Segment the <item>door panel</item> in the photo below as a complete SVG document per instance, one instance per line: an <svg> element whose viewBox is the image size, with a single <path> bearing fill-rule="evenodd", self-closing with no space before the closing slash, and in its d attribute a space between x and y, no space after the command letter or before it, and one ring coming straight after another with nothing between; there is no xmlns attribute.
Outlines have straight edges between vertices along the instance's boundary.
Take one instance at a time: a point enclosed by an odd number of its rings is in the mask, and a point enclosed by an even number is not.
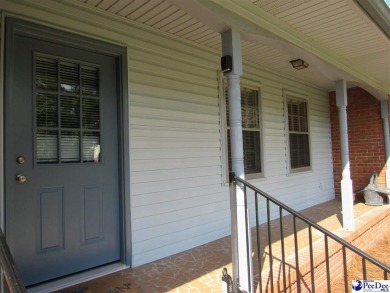
<svg viewBox="0 0 390 293"><path fill-rule="evenodd" d="M36 236L35 236L39 242L39 248L42 252L49 249L53 250L56 249L64 249L64 233L63 206L63 188L52 188L50 189L44 189L39 192L38 196L38 200L40 204L37 208L37 220L40 224L37 230L38 232Z"/></svg>
<svg viewBox="0 0 390 293"><path fill-rule="evenodd" d="M115 57L68 45L39 39L33 36L17 34L14 38L13 53L10 60L12 66L7 66L6 79L6 123L5 143L6 171L6 235L17 266L26 285L31 285L120 260L121 249L120 233L118 140L117 61ZM18 181L16 177L21 174L27 179L24 183ZM22 156L24 160L16 159Z"/></svg>

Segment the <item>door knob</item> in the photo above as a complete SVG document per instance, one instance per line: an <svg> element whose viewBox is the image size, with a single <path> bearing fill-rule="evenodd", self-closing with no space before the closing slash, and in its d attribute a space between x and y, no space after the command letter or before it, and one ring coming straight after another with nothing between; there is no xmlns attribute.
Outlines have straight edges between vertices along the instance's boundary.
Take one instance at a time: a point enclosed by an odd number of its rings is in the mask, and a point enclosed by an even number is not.
<svg viewBox="0 0 390 293"><path fill-rule="evenodd" d="M26 176L22 174L18 174L16 177L16 181L21 184L25 183L27 181L27 177Z"/></svg>

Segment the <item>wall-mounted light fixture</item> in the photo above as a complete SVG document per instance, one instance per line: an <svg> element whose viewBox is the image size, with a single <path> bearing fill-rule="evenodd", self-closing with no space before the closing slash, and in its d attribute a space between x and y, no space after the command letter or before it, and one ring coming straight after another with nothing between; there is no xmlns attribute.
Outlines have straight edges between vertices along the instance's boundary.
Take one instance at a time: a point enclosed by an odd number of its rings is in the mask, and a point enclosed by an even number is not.
<svg viewBox="0 0 390 293"><path fill-rule="evenodd" d="M230 55L226 55L221 58L221 69L224 73L232 71L232 57Z"/></svg>
<svg viewBox="0 0 390 293"><path fill-rule="evenodd" d="M303 60L301 59L296 59L291 61L290 62L294 68L299 70L300 69L304 69L308 67L310 65Z"/></svg>

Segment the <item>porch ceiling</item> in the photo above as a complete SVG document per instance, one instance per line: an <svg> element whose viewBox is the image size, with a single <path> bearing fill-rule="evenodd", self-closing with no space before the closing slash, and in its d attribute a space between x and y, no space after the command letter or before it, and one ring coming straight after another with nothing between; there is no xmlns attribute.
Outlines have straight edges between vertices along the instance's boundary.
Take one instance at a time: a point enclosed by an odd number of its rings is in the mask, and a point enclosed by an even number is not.
<svg viewBox="0 0 390 293"><path fill-rule="evenodd" d="M346 79L349 85L358 85L368 90L379 99L386 99L390 93L390 44L389 35L390 11L383 2L381 22L386 24L380 27L371 18L356 1L350 0L195 0L73 0L79 3L100 11L146 25L163 32L177 36L220 52L221 48L220 32L234 26L242 32L242 53L245 61L280 73L329 90L334 90L334 81L338 79ZM288 61L301 57L311 65L306 70L294 70ZM372 0L365 0L369 4Z"/></svg>

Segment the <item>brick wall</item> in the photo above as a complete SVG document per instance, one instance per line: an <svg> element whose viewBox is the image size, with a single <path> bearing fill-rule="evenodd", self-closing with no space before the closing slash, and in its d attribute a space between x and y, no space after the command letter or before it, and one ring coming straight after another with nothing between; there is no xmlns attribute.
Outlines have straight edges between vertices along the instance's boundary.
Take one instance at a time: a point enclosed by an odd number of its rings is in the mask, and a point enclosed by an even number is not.
<svg viewBox="0 0 390 293"><path fill-rule="evenodd" d="M314 243L313 248L314 279L316 291L320 292L337 292L331 288L339 282L344 282L344 271L342 246L338 243L328 238L328 250L329 270L330 274L329 279L332 287L328 290L327 268L324 241L321 239ZM380 235L385 231L387 231L390 224L390 209L380 213L372 213L368 221L345 237L343 237L345 241L364 251L373 246L381 239L378 235ZM300 250L299 276L300 290L297 289L297 277L296 270L288 271L287 290L282 290L283 285L279 279L277 284L274 284L274 292L296 293L303 292L312 292L311 288L312 284L310 260L310 252L309 247ZM346 249L346 253L347 271L350 263L357 255L348 249ZM379 269L374 268L367 262L367 275L369 278L373 274L378 273ZM351 276L349 270L347 283L350 287L355 276ZM272 288L264 287L270 289L262 292L270 292ZM294 263L293 259L290 263ZM361 259L359 255L358 259ZM274 276L278 276L276 273Z"/></svg>
<svg viewBox="0 0 390 293"><path fill-rule="evenodd" d="M370 176L373 170L376 170L378 177L378 183L382 185L386 185L385 178L385 151L383 131L383 121L381 117L381 111L380 102L367 92L359 87L354 87L347 90L348 100L347 112L350 162L351 170L351 178L353 182L353 188L355 191L363 188L369 183ZM329 95L331 126L332 145L335 187L336 197L340 197L341 165L340 136L339 130L338 111L335 92L330 92Z"/></svg>

